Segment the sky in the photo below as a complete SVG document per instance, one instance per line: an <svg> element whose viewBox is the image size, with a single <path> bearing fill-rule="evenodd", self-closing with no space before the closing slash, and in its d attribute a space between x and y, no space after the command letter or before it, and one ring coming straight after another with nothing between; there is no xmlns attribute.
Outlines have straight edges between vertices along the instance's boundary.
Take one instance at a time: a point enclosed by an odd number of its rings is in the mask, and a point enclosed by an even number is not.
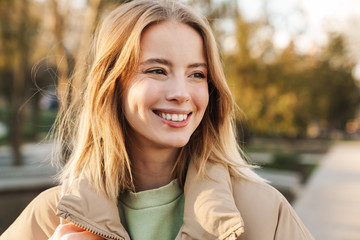
<svg viewBox="0 0 360 240"><path fill-rule="evenodd" d="M326 43L326 31L335 28L342 30L346 29L349 17L357 18L360 24L360 0L237 0L241 11L244 17L250 21L258 19L264 12L264 8L270 14L271 20L276 27L274 43L280 47L285 47L293 36L297 35L297 44L299 48L305 51L313 46L313 42L321 45ZM74 7L81 7L85 5L86 0L74 0L72 2ZM220 2L223 0L214 0ZM359 43L360 41L360 32L359 34ZM360 53L359 54L359 62L360 60Z"/></svg>
<svg viewBox="0 0 360 240"><path fill-rule="evenodd" d="M286 46L292 36L298 36L298 46L305 50L311 47L313 41L321 45L326 43L326 31L333 30L338 31L342 31L346 30L350 18L357 18L360 23L360 0L238 0L240 9L244 17L248 20L256 20L264 14L264 8L268 12L271 21L276 28L275 41L279 47Z"/></svg>
<svg viewBox="0 0 360 240"><path fill-rule="evenodd" d="M259 18L267 12L271 22L275 26L274 43L280 48L286 47L292 37L296 37L296 45L299 51L306 53L316 46L320 47L326 44L327 40L327 32L332 31L343 33L348 37L350 54L354 60L358 62L353 71L355 77L360 83L360 0L238 0L239 8L246 20L252 21Z"/></svg>

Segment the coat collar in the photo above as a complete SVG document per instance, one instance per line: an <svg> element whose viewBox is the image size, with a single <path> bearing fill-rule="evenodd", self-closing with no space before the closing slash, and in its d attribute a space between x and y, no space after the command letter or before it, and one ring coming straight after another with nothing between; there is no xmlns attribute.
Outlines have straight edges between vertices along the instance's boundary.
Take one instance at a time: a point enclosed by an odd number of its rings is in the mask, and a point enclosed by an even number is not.
<svg viewBox="0 0 360 240"><path fill-rule="evenodd" d="M197 175L197 171L194 164L190 163L188 170L184 189L185 203L183 224L175 240L194 239L222 239L227 240L236 239L244 230L244 226L243 221L237 208L234 201L230 176L227 168L221 165L208 164L207 169L208 178L201 178ZM86 229L107 239L113 239L130 240L130 237L120 222L117 205L106 197L104 193L95 191L86 179L77 179L71 183L67 181L64 182L62 189L62 197L58 204L58 215Z"/></svg>
<svg viewBox="0 0 360 240"><path fill-rule="evenodd" d="M227 168L219 164L207 164L206 171L208 176L203 178L197 175L197 171L193 163L190 163L184 188L185 199L184 216L184 222L182 227L176 240L185 239L236 239L244 231L244 227L243 221L237 208L234 200L231 181L229 172Z"/></svg>

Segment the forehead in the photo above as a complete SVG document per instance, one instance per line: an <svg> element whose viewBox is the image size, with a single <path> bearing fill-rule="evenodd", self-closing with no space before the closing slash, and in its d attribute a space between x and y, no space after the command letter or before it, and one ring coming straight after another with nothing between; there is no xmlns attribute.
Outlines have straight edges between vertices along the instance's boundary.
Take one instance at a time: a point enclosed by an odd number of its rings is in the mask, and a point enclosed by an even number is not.
<svg viewBox="0 0 360 240"><path fill-rule="evenodd" d="M176 57L181 57L189 59L187 60L193 59L193 61L205 61L205 56L204 51L203 40L200 34L192 27L186 24L173 21L165 21L157 24L153 24L146 28L142 34L141 39L141 58L143 59L154 55L158 55L157 57L167 58Z"/></svg>

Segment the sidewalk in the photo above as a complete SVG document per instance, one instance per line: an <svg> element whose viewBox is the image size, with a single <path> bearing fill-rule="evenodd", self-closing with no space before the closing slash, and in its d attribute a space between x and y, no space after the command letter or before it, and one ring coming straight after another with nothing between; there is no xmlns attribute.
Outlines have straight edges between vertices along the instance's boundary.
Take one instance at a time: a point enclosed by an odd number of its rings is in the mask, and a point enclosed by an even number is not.
<svg viewBox="0 0 360 240"><path fill-rule="evenodd" d="M295 209L316 240L360 240L360 142L351 142L347 143L343 142L335 145L331 149L325 156L318 169L314 174L297 200L294 205Z"/></svg>

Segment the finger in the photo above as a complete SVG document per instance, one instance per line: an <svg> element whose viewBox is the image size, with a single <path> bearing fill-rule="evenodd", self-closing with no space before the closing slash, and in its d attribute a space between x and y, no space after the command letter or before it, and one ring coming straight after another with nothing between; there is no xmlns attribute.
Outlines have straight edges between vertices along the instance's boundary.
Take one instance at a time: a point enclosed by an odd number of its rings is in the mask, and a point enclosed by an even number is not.
<svg viewBox="0 0 360 240"><path fill-rule="evenodd" d="M79 240L103 240L103 238L97 235L87 231L82 231L84 232L75 232L68 234L68 238L70 239Z"/></svg>
<svg viewBox="0 0 360 240"><path fill-rule="evenodd" d="M55 231L54 235L57 236L63 236L72 233L77 232L81 232L86 231L83 229L78 227L73 224L69 223L65 224L63 224L58 226Z"/></svg>
<svg viewBox="0 0 360 240"><path fill-rule="evenodd" d="M67 224L63 224L62 227L66 229L70 232L81 232L86 231L86 230L72 223L65 223Z"/></svg>
<svg viewBox="0 0 360 240"><path fill-rule="evenodd" d="M60 218L60 224L64 224L69 223L69 221L61 217Z"/></svg>

